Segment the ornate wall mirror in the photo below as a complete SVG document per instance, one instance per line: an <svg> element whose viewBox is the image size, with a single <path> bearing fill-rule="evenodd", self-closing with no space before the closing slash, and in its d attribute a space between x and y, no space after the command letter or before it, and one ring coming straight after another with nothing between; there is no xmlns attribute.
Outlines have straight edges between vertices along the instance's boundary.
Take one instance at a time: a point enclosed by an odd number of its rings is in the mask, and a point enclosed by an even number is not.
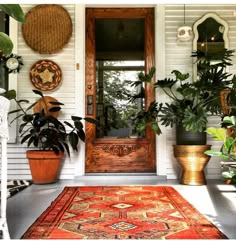
<svg viewBox="0 0 236 244"><path fill-rule="evenodd" d="M194 23L193 28L194 37L193 42L193 51L195 51L199 50L205 53L206 54L213 54L218 52L223 49L228 49L229 47L228 32L228 23L216 14L214 13L208 13L204 15ZM196 80L197 76L197 65L194 59L193 66L193 80Z"/></svg>

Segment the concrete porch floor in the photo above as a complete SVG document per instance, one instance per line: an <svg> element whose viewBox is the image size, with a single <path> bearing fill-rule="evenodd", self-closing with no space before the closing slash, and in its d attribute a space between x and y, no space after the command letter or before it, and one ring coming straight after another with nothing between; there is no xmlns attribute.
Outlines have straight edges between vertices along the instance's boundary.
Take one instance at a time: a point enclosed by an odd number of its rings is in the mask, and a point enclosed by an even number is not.
<svg viewBox="0 0 236 244"><path fill-rule="evenodd" d="M107 176L101 176L99 177L90 177L86 181L86 177L82 177L82 179L70 180L59 180L57 183L44 185L32 185L19 193L8 199L7 204L7 219L9 231L11 239L20 239L24 233L35 221L41 214L45 210L49 207L51 203L61 192L65 186L106 185L168 185L172 186L187 200L214 224L230 239L236 239L236 185L227 185L221 180L208 180L207 185L197 186L182 185L176 180L166 180L154 179L148 180L148 178L143 179L125 179L121 176L105 177Z"/></svg>

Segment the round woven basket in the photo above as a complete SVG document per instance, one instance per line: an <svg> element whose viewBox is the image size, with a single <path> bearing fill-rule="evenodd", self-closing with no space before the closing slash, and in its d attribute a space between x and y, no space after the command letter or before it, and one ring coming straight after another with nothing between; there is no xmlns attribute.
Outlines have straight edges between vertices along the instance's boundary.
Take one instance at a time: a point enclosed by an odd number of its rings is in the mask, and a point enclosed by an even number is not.
<svg viewBox="0 0 236 244"><path fill-rule="evenodd" d="M55 53L61 50L68 42L72 34L72 22L70 16L66 10L62 6L55 4L45 4L41 5L38 5L30 10L26 15L26 23L22 25L22 33L24 38L26 42L33 50L38 52L42 54L50 54Z"/></svg>
<svg viewBox="0 0 236 244"><path fill-rule="evenodd" d="M58 64L51 60L46 59L42 59L35 62L31 67L29 75L30 75L30 80L33 86L41 91L51 91L55 89L61 84L62 78L62 73L61 69Z"/></svg>

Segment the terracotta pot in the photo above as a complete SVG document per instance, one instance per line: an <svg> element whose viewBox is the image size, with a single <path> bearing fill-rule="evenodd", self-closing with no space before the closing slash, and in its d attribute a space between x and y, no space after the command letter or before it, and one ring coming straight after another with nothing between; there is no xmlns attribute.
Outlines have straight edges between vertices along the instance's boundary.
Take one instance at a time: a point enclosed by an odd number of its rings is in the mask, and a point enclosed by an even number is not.
<svg viewBox="0 0 236 244"><path fill-rule="evenodd" d="M205 175L204 173L204 169L208 162L210 158L210 156L209 156L204 153L205 151L210 149L212 145L174 145L174 155L181 167L181 171L180 182L181 184L192 185L205 185L206 183Z"/></svg>
<svg viewBox="0 0 236 244"><path fill-rule="evenodd" d="M58 155L51 151L30 150L26 152L27 157L29 161L30 168L32 176L33 183L38 184L47 184L57 182L61 164L61 160L63 156L63 154L61 151Z"/></svg>

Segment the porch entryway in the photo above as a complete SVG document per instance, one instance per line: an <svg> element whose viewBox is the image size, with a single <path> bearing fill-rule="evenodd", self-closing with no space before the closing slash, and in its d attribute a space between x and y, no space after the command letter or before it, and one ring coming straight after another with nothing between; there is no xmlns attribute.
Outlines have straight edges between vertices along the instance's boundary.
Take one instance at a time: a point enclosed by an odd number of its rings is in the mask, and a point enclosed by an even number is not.
<svg viewBox="0 0 236 244"><path fill-rule="evenodd" d="M86 117L96 118L99 122L98 126L86 122L86 173L139 173L156 172L155 151L156 145L155 134L149 128L142 135L135 130L134 121L135 114L141 109L145 109L155 98L154 89L149 85L141 86L134 86L140 72L148 72L150 68L154 66L154 8L88 8L86 11L86 82L85 86L86 102Z"/></svg>

